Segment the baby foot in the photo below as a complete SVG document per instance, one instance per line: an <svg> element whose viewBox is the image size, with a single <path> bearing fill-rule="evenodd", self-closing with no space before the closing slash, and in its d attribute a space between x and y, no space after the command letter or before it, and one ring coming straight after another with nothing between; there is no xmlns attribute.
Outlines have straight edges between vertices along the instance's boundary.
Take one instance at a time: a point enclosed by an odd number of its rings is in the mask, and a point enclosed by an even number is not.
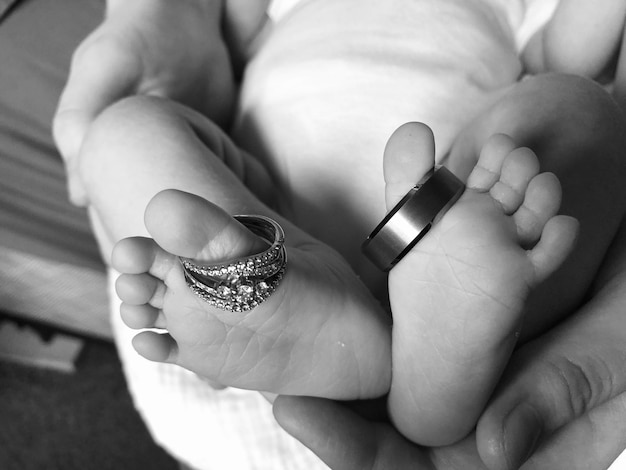
<svg viewBox="0 0 626 470"><path fill-rule="evenodd" d="M387 392L390 381L390 349L389 318L338 254L274 215L284 228L288 259L285 275L275 291L263 302L248 312L232 312L214 307L193 293L186 283L179 257L191 258L198 264L211 264L259 253L267 248L267 244L217 206L197 196L169 189L154 196L146 210L144 224L153 238L127 238L118 243L113 252L112 265L122 273L115 286L122 301L121 315L130 328L165 328L166 332L145 331L138 334L133 343L136 350L147 359L180 365L206 378L229 386L287 394L307 394L339 399L373 397Z"/></svg>
<svg viewBox="0 0 626 470"><path fill-rule="evenodd" d="M467 182L467 188L461 198L412 250L390 271L389 290L394 323L392 339L393 376L389 402L391 416L398 429L414 442L430 446L438 446L453 443L468 434L475 425L515 345L527 298L531 290L558 268L573 247L577 232L577 221L571 217L557 216L561 198L560 184L553 174L539 172L539 163L534 153L528 148L516 148L509 136L495 135L486 143ZM392 206L402 192L398 189L409 180L416 181L432 166L434 151L431 132L415 123L399 129L390 141L385 156L385 169ZM406 153L415 154L420 145L425 156L423 161L407 160Z"/></svg>

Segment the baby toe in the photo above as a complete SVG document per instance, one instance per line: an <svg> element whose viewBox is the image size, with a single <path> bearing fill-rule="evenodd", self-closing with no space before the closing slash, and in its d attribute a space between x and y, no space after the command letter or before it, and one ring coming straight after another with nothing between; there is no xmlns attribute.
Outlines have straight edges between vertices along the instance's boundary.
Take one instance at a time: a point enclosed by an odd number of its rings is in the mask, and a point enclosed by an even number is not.
<svg viewBox="0 0 626 470"><path fill-rule="evenodd" d="M549 219L544 226L538 242L528 253L529 258L534 267L535 279L537 283L543 281L561 266L572 251L578 236L579 230L579 225L578 220L572 217L563 215L558 215Z"/></svg>
<svg viewBox="0 0 626 470"><path fill-rule="evenodd" d="M214 204L196 195L175 190L166 190L156 195L150 202L146 210L145 219L146 227L159 245L168 252L175 255L210 262L217 262L263 251L268 246L265 242L244 227L226 212Z"/></svg>
<svg viewBox="0 0 626 470"><path fill-rule="evenodd" d="M167 333L157 333L150 331L145 331L138 334L133 338L132 343L134 348L140 355L149 360L157 362L175 363L178 356L178 346L175 340Z"/></svg>
<svg viewBox="0 0 626 470"><path fill-rule="evenodd" d="M164 284L156 278L146 273L141 274L122 274L118 277L115 286L118 297L124 302L131 305L139 305L151 303L154 307L159 307L163 297Z"/></svg>
<svg viewBox="0 0 626 470"><path fill-rule="evenodd" d="M112 252L111 261L112 266L121 273L138 274L149 271L154 262L156 255L156 251L158 248L152 239L143 237L131 237L120 240L114 247Z"/></svg>
<svg viewBox="0 0 626 470"><path fill-rule="evenodd" d="M160 310L148 304L138 305L133 305L125 303L122 303L120 307L120 314L122 319L127 326L132 329L155 328L165 328L166 326L165 318Z"/></svg>
<svg viewBox="0 0 626 470"><path fill-rule="evenodd" d="M508 154L503 162L499 179L490 190L491 196L501 204L506 214L510 215L518 209L525 199L527 187L530 181L536 176L539 171L539 162L533 151L527 148L517 148Z"/></svg>
<svg viewBox="0 0 626 470"><path fill-rule="evenodd" d="M480 191L489 191L500 178L501 171L503 163L508 155L514 150L516 146L513 140L508 136L504 134L496 134L487 140L481 151L478 161L468 178L467 183L467 187Z"/></svg>
<svg viewBox="0 0 626 470"><path fill-rule="evenodd" d="M548 220L555 216L560 208L561 200L561 187L558 179L553 173L542 173L532 178L528 184L523 203L512 216L517 228L518 236L521 244L525 246L533 245L540 237Z"/></svg>

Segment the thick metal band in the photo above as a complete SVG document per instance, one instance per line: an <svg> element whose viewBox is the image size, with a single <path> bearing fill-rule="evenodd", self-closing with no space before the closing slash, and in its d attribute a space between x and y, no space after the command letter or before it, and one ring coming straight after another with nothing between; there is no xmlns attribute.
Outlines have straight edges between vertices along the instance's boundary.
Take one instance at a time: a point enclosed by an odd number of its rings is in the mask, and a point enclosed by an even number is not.
<svg viewBox="0 0 626 470"><path fill-rule="evenodd" d="M465 189L465 185L451 172L444 167L439 167L432 170L413 188L406 195L385 217L364 242L362 248L365 255L381 270L388 271L413 247L459 198Z"/></svg>

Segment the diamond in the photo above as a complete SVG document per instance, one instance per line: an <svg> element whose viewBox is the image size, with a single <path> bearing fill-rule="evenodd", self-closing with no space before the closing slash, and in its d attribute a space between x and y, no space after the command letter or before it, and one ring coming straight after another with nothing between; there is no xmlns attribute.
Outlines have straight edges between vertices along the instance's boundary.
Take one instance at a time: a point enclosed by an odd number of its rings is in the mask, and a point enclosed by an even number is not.
<svg viewBox="0 0 626 470"><path fill-rule="evenodd" d="M237 290L238 294L246 298L248 298L254 293L254 289L252 285L250 284L242 284L238 286Z"/></svg>
<svg viewBox="0 0 626 470"><path fill-rule="evenodd" d="M221 285L217 287L217 295L224 298L228 297L231 293L231 288L225 285Z"/></svg>

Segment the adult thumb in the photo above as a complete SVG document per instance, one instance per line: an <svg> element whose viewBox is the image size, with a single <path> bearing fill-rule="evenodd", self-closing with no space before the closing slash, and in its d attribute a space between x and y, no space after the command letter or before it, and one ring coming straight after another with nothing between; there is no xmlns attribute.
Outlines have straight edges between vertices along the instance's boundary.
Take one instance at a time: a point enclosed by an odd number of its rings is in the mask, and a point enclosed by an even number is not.
<svg viewBox="0 0 626 470"><path fill-rule="evenodd" d="M101 26L80 45L73 55L69 77L60 98L53 121L53 135L58 149L66 163L70 193L70 199L79 204L84 195L77 172L77 160L83 140L92 122L103 109L123 97L133 92L137 86L140 75L140 63L131 51L115 36L106 34L107 28Z"/></svg>
<svg viewBox="0 0 626 470"><path fill-rule="evenodd" d="M481 458L490 469L517 469L558 429L584 415L626 390L626 375L623 366L626 355L624 348L626 333L626 318L621 315L620 309L601 299L590 303L564 325L526 345L516 352L502 382L477 425L477 446Z"/></svg>
<svg viewBox="0 0 626 470"><path fill-rule="evenodd" d="M65 111L58 112L53 121L53 133L57 148L63 157L66 167L67 182L69 198L72 203L78 206L85 206L87 203L87 193L80 179L78 165L78 156L83 139L92 120L87 116L77 111L63 110Z"/></svg>

